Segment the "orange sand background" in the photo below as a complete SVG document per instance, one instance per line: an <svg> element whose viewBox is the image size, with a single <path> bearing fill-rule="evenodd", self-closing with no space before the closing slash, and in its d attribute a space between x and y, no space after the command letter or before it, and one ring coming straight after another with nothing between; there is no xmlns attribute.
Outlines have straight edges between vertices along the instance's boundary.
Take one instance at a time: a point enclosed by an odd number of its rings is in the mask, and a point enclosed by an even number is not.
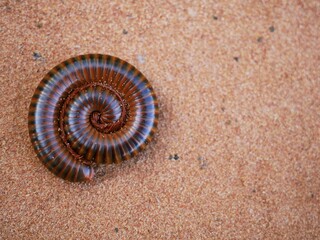
<svg viewBox="0 0 320 240"><path fill-rule="evenodd" d="M114 1L27 1L1 0L0 5L0 96L1 192L0 221L1 239L313 239L320 238L320 149L320 1L235 1L231 0L217 1ZM53 67L69 57L87 53L98 53L114 55L128 61L142 71L152 84L159 98L161 112L159 129L155 139L138 157L123 164L109 167L104 178L89 185L68 183L52 175L36 157L28 137L27 118L29 103L34 90L44 75ZM175 153L179 156L178 160L168 158Z"/></svg>

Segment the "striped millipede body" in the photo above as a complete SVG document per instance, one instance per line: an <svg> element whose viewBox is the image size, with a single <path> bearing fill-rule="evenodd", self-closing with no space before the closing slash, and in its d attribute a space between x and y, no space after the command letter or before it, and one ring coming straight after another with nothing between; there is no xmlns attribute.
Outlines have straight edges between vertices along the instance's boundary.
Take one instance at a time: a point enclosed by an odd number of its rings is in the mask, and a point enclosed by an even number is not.
<svg viewBox="0 0 320 240"><path fill-rule="evenodd" d="M145 148L146 144L150 142L156 130L158 121L158 103L153 89L148 81L142 73L127 62L113 56L96 54L87 54L68 59L50 70L37 87L32 98L29 110L28 122L30 138L38 157L51 172L64 179L71 181L84 181L91 180L94 176L94 170L93 165L119 163L132 157Z"/></svg>

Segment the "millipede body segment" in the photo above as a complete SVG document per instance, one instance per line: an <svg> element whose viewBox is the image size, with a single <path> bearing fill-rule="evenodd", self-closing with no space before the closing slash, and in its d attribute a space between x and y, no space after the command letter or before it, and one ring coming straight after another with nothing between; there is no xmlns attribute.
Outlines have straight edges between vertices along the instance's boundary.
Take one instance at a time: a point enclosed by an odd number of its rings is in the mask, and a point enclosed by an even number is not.
<svg viewBox="0 0 320 240"><path fill-rule="evenodd" d="M71 181L84 181L91 180L94 176L93 165L119 163L132 157L145 148L146 144L150 142L156 130L158 122L158 103L153 89L148 81L141 72L127 62L113 56L96 54L87 54L68 59L55 67L47 73L38 86L32 98L29 110L28 122L30 138L38 157L49 170L61 178Z"/></svg>

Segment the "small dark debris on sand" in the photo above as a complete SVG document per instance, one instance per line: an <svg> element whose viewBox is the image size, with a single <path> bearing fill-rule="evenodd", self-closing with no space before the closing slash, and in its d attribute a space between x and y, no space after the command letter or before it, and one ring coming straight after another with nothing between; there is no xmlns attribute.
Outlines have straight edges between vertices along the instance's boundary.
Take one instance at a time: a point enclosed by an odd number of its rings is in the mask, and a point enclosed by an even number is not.
<svg viewBox="0 0 320 240"><path fill-rule="evenodd" d="M208 165L208 164L205 158L201 156L199 156L198 159L200 167L201 170L205 169Z"/></svg>
<svg viewBox="0 0 320 240"><path fill-rule="evenodd" d="M36 23L37 28L39 28L39 29L43 27L43 24L41 22L37 22L39 23Z"/></svg>
<svg viewBox="0 0 320 240"><path fill-rule="evenodd" d="M170 154L169 159L170 160L179 160L179 158L178 154L173 154L175 155Z"/></svg>
<svg viewBox="0 0 320 240"><path fill-rule="evenodd" d="M38 52L33 52L33 56L34 60L37 60L35 61L40 60L43 58L41 54Z"/></svg>
<svg viewBox="0 0 320 240"><path fill-rule="evenodd" d="M270 32L274 32L275 30L274 26L270 26L269 29Z"/></svg>

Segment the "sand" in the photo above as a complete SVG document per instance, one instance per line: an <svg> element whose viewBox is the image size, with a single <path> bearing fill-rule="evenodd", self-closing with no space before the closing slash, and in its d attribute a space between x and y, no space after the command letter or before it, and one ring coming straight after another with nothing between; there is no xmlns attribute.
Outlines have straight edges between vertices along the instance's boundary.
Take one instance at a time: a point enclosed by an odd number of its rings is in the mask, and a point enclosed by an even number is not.
<svg viewBox="0 0 320 240"><path fill-rule="evenodd" d="M320 1L180 1L176 0L160 1L60 1L5 1L0 1L0 110L1 178L0 239L315 239L320 238L320 27ZM27 124L28 107L35 88L50 69L67 58L86 53L99 53L117 56L136 66L149 79L157 94L160 104L159 128L154 140L142 154L124 164L108 167L104 177L91 184L70 183L56 177L45 168L35 155L29 138Z"/></svg>

